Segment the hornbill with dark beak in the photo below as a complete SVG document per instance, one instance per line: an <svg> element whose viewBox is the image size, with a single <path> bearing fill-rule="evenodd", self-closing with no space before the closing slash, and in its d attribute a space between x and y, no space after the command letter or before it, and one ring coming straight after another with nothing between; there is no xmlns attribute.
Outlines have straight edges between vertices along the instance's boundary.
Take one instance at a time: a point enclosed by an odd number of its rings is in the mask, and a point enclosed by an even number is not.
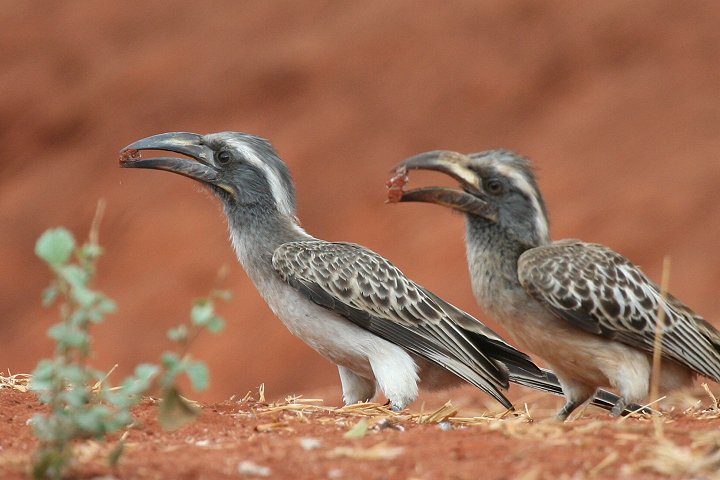
<svg viewBox="0 0 720 480"><path fill-rule="evenodd" d="M621 393L611 413L619 415L630 402L639 402L648 395L656 333L660 309L665 317L661 338L662 366L659 387L663 391L690 385L697 373L720 381L720 332L672 295L662 297L660 288L627 259L605 246L574 240L550 241L546 206L529 160L508 150L492 150L468 155L447 151L427 152L406 160L399 165L398 172L403 175L409 170L420 169L442 172L458 181L461 188L429 187L394 193L394 201L435 203L463 213L465 217L467 257L474 294L481 307L498 321L522 347L544 359L557 376L566 397L566 403L556 416L562 420L594 394L598 387L609 385Z"/></svg>
<svg viewBox="0 0 720 480"><path fill-rule="evenodd" d="M482 323L406 277L400 270L378 254L356 244L324 241L311 236L299 225L296 215L295 190L289 170L268 141L253 135L236 132L224 132L205 135L173 131L136 141L122 150L121 167L165 170L192 178L209 188L221 202L228 221L231 240L240 262L264 299L289 330L338 367L345 404L372 399L379 388L395 409L402 409L417 397L419 386L430 389L446 388L465 381L485 391L508 409L512 405L503 392L510 381L547 391L559 392L559 385L543 371L539 370L525 354L515 349ZM144 150L170 151L184 156L164 156L142 159L139 152Z"/></svg>

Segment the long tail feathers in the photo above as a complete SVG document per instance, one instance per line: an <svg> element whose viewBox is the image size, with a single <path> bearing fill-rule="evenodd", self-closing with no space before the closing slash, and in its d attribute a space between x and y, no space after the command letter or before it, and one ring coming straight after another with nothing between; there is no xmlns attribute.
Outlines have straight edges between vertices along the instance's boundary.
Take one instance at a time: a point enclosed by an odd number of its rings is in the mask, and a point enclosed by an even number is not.
<svg viewBox="0 0 720 480"><path fill-rule="evenodd" d="M534 389L560 396L563 396L563 392L556 375L549 370L545 369L541 369L541 375L533 374L522 369L507 365L509 372L509 378L510 382ZM619 400L618 396L606 390L598 389L592 399L591 404L606 410L610 411ZM623 416L636 412L649 414L653 410L631 402L622 413Z"/></svg>

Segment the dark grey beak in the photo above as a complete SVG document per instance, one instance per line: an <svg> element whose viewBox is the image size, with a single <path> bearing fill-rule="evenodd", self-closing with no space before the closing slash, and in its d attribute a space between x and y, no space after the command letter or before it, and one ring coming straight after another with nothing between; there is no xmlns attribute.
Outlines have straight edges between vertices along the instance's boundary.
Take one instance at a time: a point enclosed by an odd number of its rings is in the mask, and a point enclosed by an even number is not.
<svg viewBox="0 0 720 480"><path fill-rule="evenodd" d="M468 188L479 189L479 179L476 173L470 169L471 159L466 155L452 151L439 150L422 153L409 158L400 163L396 169L404 167L407 170L420 169L437 171L446 174L459 181L463 187Z"/></svg>
<svg viewBox="0 0 720 480"><path fill-rule="evenodd" d="M479 175L469 168L471 160L468 156L457 152L437 150L416 155L405 160L396 167L394 172L399 175L409 170L428 170L437 171L448 175L460 182L462 189L434 186L415 189L404 192L399 196L389 197L391 202L421 202L432 203L451 208L459 211L492 219L495 217L488 203L483 198Z"/></svg>
<svg viewBox="0 0 720 480"><path fill-rule="evenodd" d="M211 149L203 144L201 135L187 132L171 132L151 136L132 143L121 150L119 163L122 168L139 168L164 170L179 174L202 182L216 186L235 196L235 190L221 180L220 170L211 163L213 153ZM191 158L165 156L143 159L140 154L141 150L156 150L173 152L187 156Z"/></svg>

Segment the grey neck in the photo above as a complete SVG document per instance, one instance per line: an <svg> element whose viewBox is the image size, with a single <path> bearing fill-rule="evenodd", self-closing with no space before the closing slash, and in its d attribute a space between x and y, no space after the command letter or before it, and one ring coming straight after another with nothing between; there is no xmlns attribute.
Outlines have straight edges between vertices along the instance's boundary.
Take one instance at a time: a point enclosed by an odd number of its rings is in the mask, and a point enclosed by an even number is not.
<svg viewBox="0 0 720 480"><path fill-rule="evenodd" d="M231 240L239 260L250 277L256 285L266 279L270 275L274 275L274 270L272 266L272 255L276 248L285 243L296 241L316 240L301 228L295 219L278 213L274 208L257 204L238 207L225 206L225 212L227 217Z"/></svg>
<svg viewBox="0 0 720 480"><path fill-rule="evenodd" d="M504 307L498 303L509 300L498 297L497 292L521 289L518 279L517 268L517 263L521 254L530 247L509 236L505 229L495 223L476 216L466 215L466 240L468 264L474 293L479 304L485 309L493 311Z"/></svg>

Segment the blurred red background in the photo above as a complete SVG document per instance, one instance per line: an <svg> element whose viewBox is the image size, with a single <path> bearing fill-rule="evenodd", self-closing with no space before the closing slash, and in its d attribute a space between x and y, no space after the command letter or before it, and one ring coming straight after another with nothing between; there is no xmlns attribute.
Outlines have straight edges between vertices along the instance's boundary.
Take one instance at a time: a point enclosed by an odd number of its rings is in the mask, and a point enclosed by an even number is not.
<svg viewBox="0 0 720 480"><path fill-rule="evenodd" d="M340 401L335 368L289 334L267 308L235 259L218 204L187 179L161 172L120 170L117 163L119 149L138 138L167 131L246 131L270 138L295 175L302 226L321 239L361 242L392 260L410 277L494 326L473 301L465 265L462 218L427 205L385 205L385 184L390 168L409 155L439 147L467 152L504 147L534 158L550 210L554 238L575 237L607 244L627 255L658 281L664 255L672 257L671 290L714 323L719 316L720 254L720 35L720 3L651 0L595 2L505 0L416 3L411 1L321 2L5 2L0 10L0 249L0 369L26 373L53 348L45 333L57 315L40 307L40 294L51 276L32 252L36 238L47 228L63 224L84 239L99 198L108 201L100 237L105 250L96 286L118 301L120 310L95 331L95 365L104 370L119 362L118 379L140 361L155 361L168 344L165 329L187 319L191 301L212 288L218 268L230 266L226 287L235 292L232 302L219 308L229 322L223 336L202 336L192 350L212 367L212 386L202 399L219 400L251 390L264 381L271 398L332 386L330 401Z"/></svg>

